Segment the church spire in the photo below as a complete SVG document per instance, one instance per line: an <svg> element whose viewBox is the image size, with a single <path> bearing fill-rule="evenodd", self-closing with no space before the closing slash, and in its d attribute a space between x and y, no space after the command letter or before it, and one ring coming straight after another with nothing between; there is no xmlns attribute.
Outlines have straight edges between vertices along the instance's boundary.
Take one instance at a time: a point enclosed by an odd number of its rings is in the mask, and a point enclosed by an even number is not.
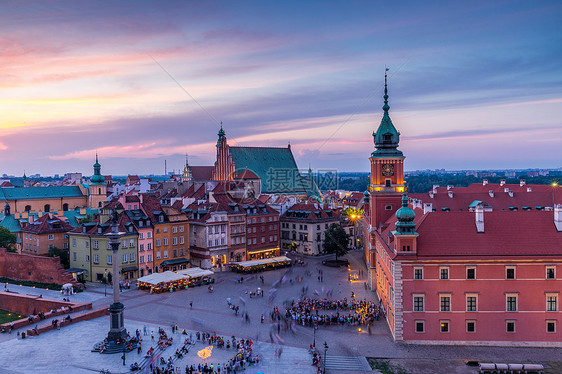
<svg viewBox="0 0 562 374"><path fill-rule="evenodd" d="M93 166L94 170L94 174L91 178L90 180L92 184L101 184L105 183L105 179L104 178L101 174L101 165L99 164L97 151L96 156L95 163Z"/></svg>
<svg viewBox="0 0 562 374"><path fill-rule="evenodd" d="M390 107L388 101L389 96L388 94L387 73L389 69L385 67L385 76L384 93L383 100L384 98L383 113L383 117L378 129L373 135L376 149L372 154L372 156L388 157L389 156L403 156L402 152L397 149L399 144L399 138L400 134L394 126L391 119L390 120L389 111Z"/></svg>
<svg viewBox="0 0 562 374"><path fill-rule="evenodd" d="M222 124L222 120L220 123L221 126L220 129L218 133L218 137L217 146L219 146L221 145L223 140L226 138L225 135L225 131L223 129Z"/></svg>

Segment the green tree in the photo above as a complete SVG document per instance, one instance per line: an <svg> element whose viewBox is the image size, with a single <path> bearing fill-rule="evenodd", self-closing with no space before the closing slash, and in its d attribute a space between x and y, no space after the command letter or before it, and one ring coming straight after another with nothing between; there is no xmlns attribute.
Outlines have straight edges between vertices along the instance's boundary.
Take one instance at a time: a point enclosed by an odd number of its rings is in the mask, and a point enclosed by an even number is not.
<svg viewBox="0 0 562 374"><path fill-rule="evenodd" d="M336 224L334 223L326 230L325 234L325 238L323 246L325 252L328 253L335 254L337 262L339 256L343 256L348 252L348 248L349 236L340 224Z"/></svg>
<svg viewBox="0 0 562 374"><path fill-rule="evenodd" d="M17 241L17 236L9 231L7 228L0 226L0 248L5 248L10 252L17 252L15 245Z"/></svg>
<svg viewBox="0 0 562 374"><path fill-rule="evenodd" d="M55 247L54 248L50 248L48 254L49 257L59 257L61 263L65 269L71 268L70 267L70 265L69 252L65 250L59 249Z"/></svg>

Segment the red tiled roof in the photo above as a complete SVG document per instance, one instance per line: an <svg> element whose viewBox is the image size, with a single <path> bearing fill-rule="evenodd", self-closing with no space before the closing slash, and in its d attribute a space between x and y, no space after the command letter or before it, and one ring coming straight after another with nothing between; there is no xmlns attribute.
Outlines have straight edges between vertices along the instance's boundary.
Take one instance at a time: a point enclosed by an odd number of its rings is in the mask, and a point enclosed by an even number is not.
<svg viewBox="0 0 562 374"><path fill-rule="evenodd" d="M537 206L553 206L553 201L556 203L562 203L562 187L558 186L554 187L550 185L532 185L506 184L502 186L498 184L490 184L484 185L480 183L474 183L467 187L453 187L449 190L445 187L438 187L436 192L431 199L430 193L411 193L408 197L420 200L424 203L431 203L436 210L440 210L445 207L449 208L452 211L467 211L470 204L476 200L484 202L491 206L494 211L509 210L509 207L517 207L520 209L524 206L528 206L534 208ZM513 197L507 192L505 192L506 189L513 192ZM453 198L449 197L449 192L452 192ZM489 191L493 191L493 197L491 196Z"/></svg>
<svg viewBox="0 0 562 374"><path fill-rule="evenodd" d="M172 205L172 209L173 208L179 211L181 210L183 206L183 202L180 200L175 201Z"/></svg>
<svg viewBox="0 0 562 374"><path fill-rule="evenodd" d="M237 175L235 179L260 179L257 175L248 169L245 169Z"/></svg>
<svg viewBox="0 0 562 374"><path fill-rule="evenodd" d="M212 175L214 168L213 166L189 166L192 176L193 180L198 181L203 181L212 180Z"/></svg>
<svg viewBox="0 0 562 374"><path fill-rule="evenodd" d="M284 218L293 218L311 220L328 219L339 218L340 216L339 211L325 207L321 204L315 204L297 203L290 207L282 216Z"/></svg>
<svg viewBox="0 0 562 374"><path fill-rule="evenodd" d="M73 230L73 226L62 220L57 217L52 217L48 214L46 214L34 221L35 222L30 223L20 230L23 232L31 232L36 234L40 234L62 232L67 232Z"/></svg>
<svg viewBox="0 0 562 374"><path fill-rule="evenodd" d="M446 212L440 211L428 213L424 215L422 209L416 209L416 231L419 235L417 242L417 258L432 257L458 257L470 259L517 257L562 257L562 232L557 232L554 223L554 211L500 211L484 212L484 233L477 233L475 222L475 212ZM388 226L379 236L387 242L392 242L393 238L389 240L388 233L395 230L396 217L392 216L387 222Z"/></svg>
<svg viewBox="0 0 562 374"><path fill-rule="evenodd" d="M494 211L484 213L484 233L478 233L475 224L475 214L470 212L440 212L428 213L423 221L416 230L420 235L418 239L418 256L457 256L472 257L495 256L539 256L543 257L552 256L562 256L562 232L557 232L554 223L554 213L550 211Z"/></svg>

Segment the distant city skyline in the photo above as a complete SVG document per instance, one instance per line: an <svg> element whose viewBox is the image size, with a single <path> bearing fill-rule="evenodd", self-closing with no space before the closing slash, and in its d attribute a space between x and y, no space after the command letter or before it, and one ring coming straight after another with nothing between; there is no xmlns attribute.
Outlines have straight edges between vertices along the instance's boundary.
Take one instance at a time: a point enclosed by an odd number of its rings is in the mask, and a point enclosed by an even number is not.
<svg viewBox="0 0 562 374"><path fill-rule="evenodd" d="M0 79L0 175L83 173L90 176L97 150L104 174L163 174L166 159L169 171L182 169L187 152L192 165L212 165L215 160L215 145L221 121L231 145L291 147L300 169L334 169L360 172L369 170L368 158L374 147L372 133L380 124L385 64L389 67L390 116L401 134L400 147L406 157L406 170L441 169L512 169L561 167L562 118L561 3L553 1L536 2L510 1L458 3L418 3L385 4L371 1L243 2L214 1L206 2L14 2L4 3L0 17L2 75Z"/></svg>

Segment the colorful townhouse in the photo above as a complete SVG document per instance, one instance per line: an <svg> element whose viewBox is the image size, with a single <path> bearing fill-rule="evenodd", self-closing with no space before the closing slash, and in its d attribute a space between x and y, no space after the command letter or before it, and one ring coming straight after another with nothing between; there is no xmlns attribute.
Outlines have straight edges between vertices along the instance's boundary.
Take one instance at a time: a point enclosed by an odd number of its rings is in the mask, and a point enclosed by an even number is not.
<svg viewBox="0 0 562 374"><path fill-rule="evenodd" d="M20 232L21 244L21 253L48 256L49 250L54 248L68 250L68 232L74 229L70 224L60 218L49 213L47 213L35 220L33 215L29 215L29 222L22 227Z"/></svg>
<svg viewBox="0 0 562 374"><path fill-rule="evenodd" d="M278 256L280 252L280 231L279 212L265 204L249 204L241 206L246 214L246 225L247 231L246 235L247 259L252 260L261 259Z"/></svg>
<svg viewBox="0 0 562 374"><path fill-rule="evenodd" d="M325 232L331 224L340 224L340 213L336 210L329 208L323 204L313 203L306 202L302 203L298 203L292 206L280 217L281 231L281 249L285 251L294 251L308 255L318 255L323 253L323 243L325 239Z"/></svg>
<svg viewBox="0 0 562 374"><path fill-rule="evenodd" d="M68 233L69 237L70 267L74 269L82 269L85 281L100 281L117 276L112 273L113 261L119 261L119 280L137 280L139 267L137 254L138 234L134 226L125 213L121 211L118 222L118 230L123 233L120 243L118 258L113 258L111 247L107 234L111 232L111 225L109 221L109 216L101 215L97 221L83 224Z"/></svg>

